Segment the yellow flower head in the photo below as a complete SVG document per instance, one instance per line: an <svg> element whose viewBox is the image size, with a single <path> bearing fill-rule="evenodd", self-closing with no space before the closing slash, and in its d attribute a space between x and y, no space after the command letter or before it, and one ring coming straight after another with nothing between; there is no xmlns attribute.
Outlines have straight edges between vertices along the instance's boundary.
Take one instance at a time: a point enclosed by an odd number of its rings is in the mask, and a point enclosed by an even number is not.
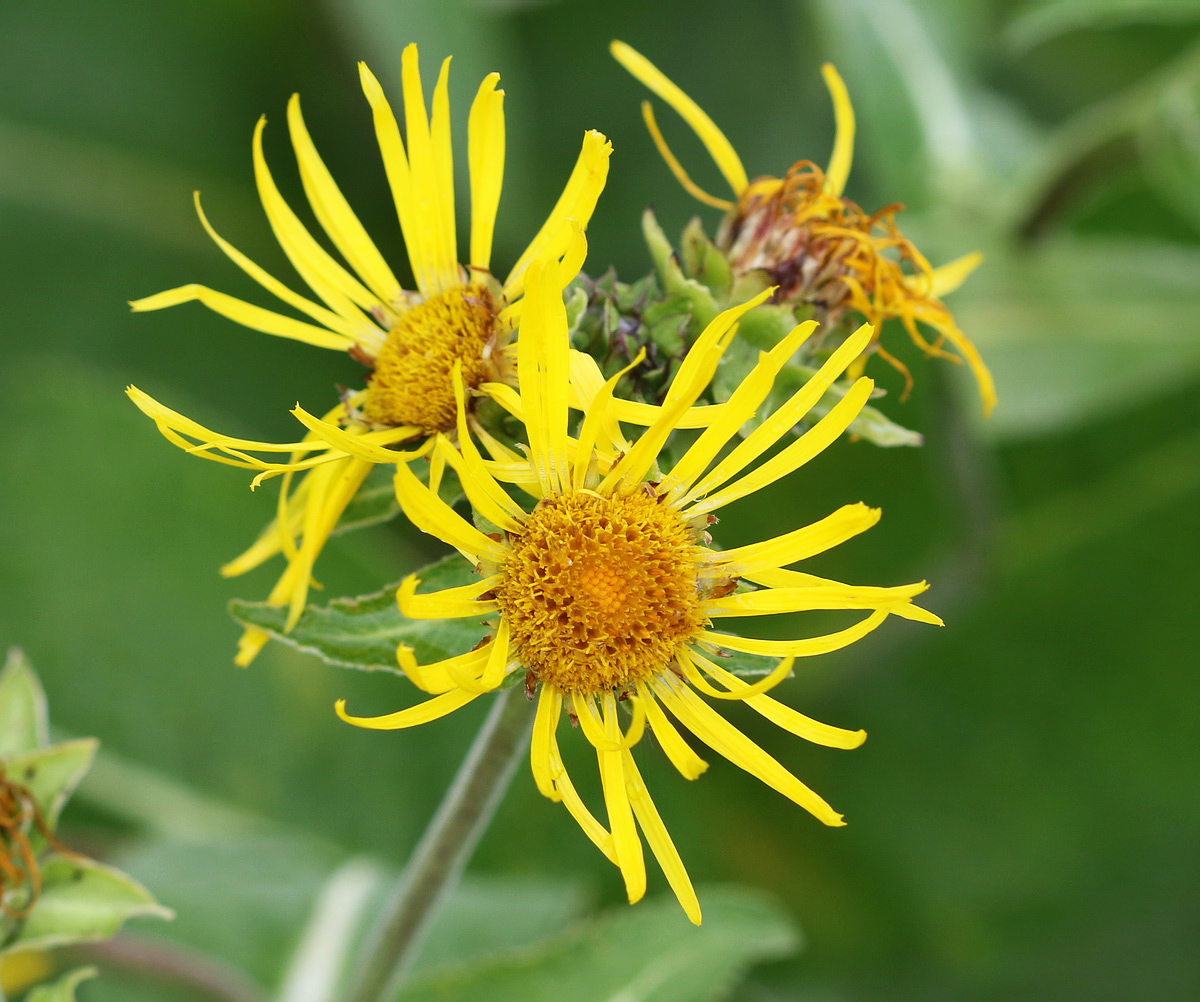
<svg viewBox="0 0 1200 1002"><path fill-rule="evenodd" d="M643 116L657 146L676 177L695 198L727 212L716 242L728 256L736 275L761 271L777 288L777 300L812 304L820 320L835 322L852 309L878 328L886 319L899 319L915 343L928 354L968 363L980 388L985 414L995 406L994 381L974 346L958 328L940 297L956 289L982 259L976 252L936 269L898 229L893 216L903 207L895 204L870 214L843 196L852 161L855 120L847 89L833 65L827 64L821 69L834 106L837 132L827 170L823 171L811 161L798 161L783 178L761 177L751 181L728 139L699 107L642 55L620 41L611 44L612 55L632 74L679 113L700 138L732 190L734 201L714 197L696 186L666 145L648 101L643 103ZM904 365L876 344L875 350L903 373L909 386L912 381ZM937 333L932 343L920 331L923 324ZM948 341L962 357L952 355L942 347Z"/></svg>
<svg viewBox="0 0 1200 1002"><path fill-rule="evenodd" d="M398 591L399 610L413 619L488 617L495 621L476 648L433 664L419 665L408 647L398 649L398 662L414 683L434 698L381 717L353 717L338 703L341 718L368 729L404 728L437 719L523 672L527 693L538 701L531 744L531 769L540 792L565 806L593 842L621 870L631 902L643 895L646 879L641 832L689 918L699 923L700 907L682 862L640 777L632 750L648 726L675 768L692 780L707 768L680 728L833 826L842 816L701 699L739 699L793 734L830 747L855 748L866 735L818 723L764 694L790 672L795 658L838 650L866 635L892 614L927 622L941 622L911 602L927 586L855 587L788 568L867 529L880 513L858 503L774 539L721 551L707 535L717 510L795 471L836 439L859 413L874 385L862 377L824 417L765 461L754 465L796 426L870 343L872 329L865 324L833 353L812 380L730 449L740 429L766 400L778 372L817 325L802 323L760 360L729 399L721 405L692 406L709 383L742 314L767 299L771 290L719 315L691 346L659 407L620 400L612 394L622 372L605 381L593 359L568 349L559 264L551 260L532 264L518 341L518 387L480 387L523 420L530 441L525 456L488 442L489 460L460 434L461 453L440 438L436 448L454 465L477 515L501 531L490 535L461 517L402 464L396 471L397 497L414 524L457 548L482 575L474 585L425 594L413 576ZM834 634L785 640L748 639L713 628L713 620L804 610L857 610L866 614ZM564 708L596 750L607 817L605 825L585 805L564 768L556 734ZM766 677L750 684L721 666L722 654L732 651L783 659ZM684 424L700 432L670 469L659 468L667 438ZM515 485L537 500L530 511L505 486ZM621 422L645 427L634 442L624 438ZM570 409L584 412L574 434Z"/></svg>
<svg viewBox="0 0 1200 1002"><path fill-rule="evenodd" d="M469 257L459 264L448 87L449 58L443 61L427 115L415 45L408 45L402 57L405 138L376 78L363 63L359 69L417 290L406 292L339 190L312 143L295 94L288 105L288 126L309 207L340 259L319 242L283 198L267 166L261 143L266 119L260 119L253 137L253 160L258 192L275 238L316 299L294 292L218 235L195 199L202 225L226 255L261 286L308 320L273 312L200 285L186 285L131 303L137 312L195 301L251 329L350 354L370 368L366 389L348 395L321 419L297 407L294 413L309 431L303 441L270 444L222 436L166 407L133 386L128 394L172 443L206 458L259 471L255 484L268 476L286 475L276 519L250 549L222 569L228 576L243 573L282 551L289 563L268 601L289 607L289 629L303 610L314 561L373 464L402 462L430 452L435 433L456 432L456 403L450 374L457 368L467 387L514 380L511 335L519 318L527 268L537 255L562 259L576 226L586 226L605 182L611 145L596 131L586 133L577 163L548 219L501 283L490 272L493 234L503 177L505 130L499 75L491 72L479 87L468 120L468 155L471 197ZM243 637L237 663L249 664L268 637L254 628ZM294 473L306 474L292 492Z"/></svg>

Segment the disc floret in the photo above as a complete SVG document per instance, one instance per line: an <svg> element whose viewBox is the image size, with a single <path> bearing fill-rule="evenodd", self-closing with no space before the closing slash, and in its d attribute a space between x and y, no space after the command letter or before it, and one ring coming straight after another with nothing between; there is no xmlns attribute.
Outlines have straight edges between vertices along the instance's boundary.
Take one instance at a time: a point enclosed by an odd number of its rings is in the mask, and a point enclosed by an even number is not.
<svg viewBox="0 0 1200 1002"><path fill-rule="evenodd" d="M681 647L706 624L698 585L696 532L647 485L605 497L587 490L545 498L531 514L520 536L514 536L495 599L507 619L521 660L535 678L563 691L590 695L624 688L657 674L671 663Z"/></svg>

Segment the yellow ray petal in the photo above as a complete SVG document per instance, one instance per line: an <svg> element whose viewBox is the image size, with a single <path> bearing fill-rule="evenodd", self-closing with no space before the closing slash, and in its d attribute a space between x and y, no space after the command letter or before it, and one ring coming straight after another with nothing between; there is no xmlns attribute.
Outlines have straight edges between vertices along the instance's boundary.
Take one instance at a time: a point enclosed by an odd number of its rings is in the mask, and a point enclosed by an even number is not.
<svg viewBox="0 0 1200 1002"><path fill-rule="evenodd" d="M197 213L202 225L210 237L231 260L249 276L282 301L309 316L320 324L362 346L372 355L385 340L387 335L372 323L362 327L356 327L336 313L294 292L244 255L218 234L210 223L201 205L199 192L194 192L194 202Z"/></svg>
<svg viewBox="0 0 1200 1002"><path fill-rule="evenodd" d="M826 825L839 826L844 824L842 816L833 810L828 803L784 768L781 764L712 709L681 683L677 689L660 676L650 683L656 694L681 723L715 751L808 811Z"/></svg>
<svg viewBox="0 0 1200 1002"><path fill-rule="evenodd" d="M729 141L706 113L676 85L663 74L646 58L623 42L613 41L610 45L610 52L627 70L674 109L693 130L704 145L720 171L729 183L734 194L739 196L747 186L748 180L744 167Z"/></svg>
<svg viewBox="0 0 1200 1002"><path fill-rule="evenodd" d="M401 614L411 619L450 619L471 616L484 616L495 612L498 608L495 600L480 600L479 596L493 589L503 578L498 574L466 585L418 595L416 590L421 582L417 574L411 574L402 580L397 592L398 607Z"/></svg>
<svg viewBox="0 0 1200 1002"><path fill-rule="evenodd" d="M816 637L791 640L764 640L706 631L702 631L697 640L719 648L770 657L800 657L820 655L841 649L861 639L880 625L890 613L889 609L875 611L854 626L829 634Z"/></svg>
<svg viewBox="0 0 1200 1002"><path fill-rule="evenodd" d="M645 348L640 348L634 359L627 365L601 384L594 394L590 394L584 406L585 414L576 449L573 473L573 487L578 490L584 486L598 438L603 432L606 447L619 454L628 451L629 445L621 432L619 425L611 413L610 407L615 386L621 378L645 359ZM600 378L600 372L592 357L572 350L571 355L572 383L576 383L577 374L590 381L593 366L595 376Z"/></svg>
<svg viewBox="0 0 1200 1002"><path fill-rule="evenodd" d="M269 223L281 247L300 275L328 306L355 326L369 326L370 320L361 310L386 306L325 251L311 235L280 194L265 160L262 137L266 122L265 116L258 121L253 138L253 160L257 189Z"/></svg>
<svg viewBox="0 0 1200 1002"><path fill-rule="evenodd" d="M384 305L393 306L404 299L401 287L391 269L342 194L316 149L302 117L298 93L294 94L288 104L288 125L306 195L316 217L338 250Z"/></svg>
<svg viewBox="0 0 1200 1002"><path fill-rule="evenodd" d="M653 853L686 915L693 924L700 925L702 920L700 905L682 860L653 802L629 751L624 751L622 755L628 797L636 818Z"/></svg>
<svg viewBox="0 0 1200 1002"><path fill-rule="evenodd" d="M377 141L415 280L422 295L428 299L437 292L437 284L433 268L435 253L433 246L434 234L426 226L417 204L418 195L414 188L413 174L395 115L377 79L365 63L359 62L360 84L372 110Z"/></svg>
<svg viewBox="0 0 1200 1002"><path fill-rule="evenodd" d="M549 736L550 767L555 785L563 804L584 833L614 865L619 865L613 836L591 813L581 799L571 782L562 760L554 731L552 729Z"/></svg>
<svg viewBox="0 0 1200 1002"><path fill-rule="evenodd" d="M719 422L709 426L693 444L664 478L662 489L682 494L689 488L730 439L754 414L773 388L775 379L780 370L817 326L816 321L808 321L797 326L768 353L760 353L759 361L736 388L726 403Z"/></svg>
<svg viewBox="0 0 1200 1002"><path fill-rule="evenodd" d="M759 591L739 593L705 601L703 607L705 615L712 617L769 615L800 611L852 609L874 609L909 603L911 598L928 589L927 582L893 587L854 586L839 584L769 588Z"/></svg>
<svg viewBox="0 0 1200 1002"><path fill-rule="evenodd" d="M682 505L709 493L741 472L789 431L819 402L829 388L870 343L874 329L869 325L862 325L838 347L811 378L719 463L678 501Z"/></svg>
<svg viewBox="0 0 1200 1002"><path fill-rule="evenodd" d="M881 511L860 502L843 506L819 521L765 541L725 550L715 555L722 565L746 570L770 567L782 567L824 552L869 529L879 521Z"/></svg>
<svg viewBox="0 0 1200 1002"><path fill-rule="evenodd" d="M693 678L689 678L701 691L714 698L740 699L767 719L798 737L823 746L850 750L861 745L866 738L866 732L861 730L853 731L822 723L804 715L768 696L755 692L757 685L751 685L699 654L694 654L695 660L710 675L728 689L722 694L710 686L704 688Z"/></svg>
<svg viewBox="0 0 1200 1002"><path fill-rule="evenodd" d="M561 694L552 687L543 685L539 695L531 739L530 753L531 769L537 788L542 795L557 803L563 798L555 785L550 750L552 739L560 718L562 702Z"/></svg>
<svg viewBox="0 0 1200 1002"><path fill-rule="evenodd" d="M670 149L658 125L650 101L643 101L641 107L644 122L658 151L670 170L684 189L695 198L711 207L726 211L734 208L734 202L711 195L694 182Z"/></svg>
<svg viewBox="0 0 1200 1002"><path fill-rule="evenodd" d="M464 674L475 679L482 673L490 655L492 643L488 642L482 646L467 652L440 661L422 665L417 662L413 650L408 645L400 644L397 648L397 663L406 675L419 689L432 694L441 694L462 689L456 680Z"/></svg>
<svg viewBox="0 0 1200 1002"><path fill-rule="evenodd" d="M519 258L504 283L504 297L511 302L522 293L527 268L536 258L560 256L572 240L572 219L578 227L586 228L599 197L606 183L612 146L601 133L591 130L585 134L579 156L561 195L542 227Z"/></svg>
<svg viewBox="0 0 1200 1002"><path fill-rule="evenodd" d="M470 250L471 267L489 270L495 221L503 182L505 150L505 124L503 107L504 91L497 89L499 74L494 72L487 75L481 84L471 108L468 123L468 151L472 206Z"/></svg>
<svg viewBox="0 0 1200 1002"><path fill-rule="evenodd" d="M662 749L674 767L688 780L694 780L707 770L708 764L695 753L682 737L658 704L648 685L644 682L639 682L637 686L638 693L645 707L649 724Z"/></svg>
<svg viewBox="0 0 1200 1002"><path fill-rule="evenodd" d="M623 752L597 749L602 788L618 865L623 877L629 902L636 903L645 894L646 878L643 850L636 828L625 780ZM604 728L609 741L614 744L619 742L620 732L615 710L610 713L607 701L604 710ZM612 693L607 693L607 700L612 700Z"/></svg>
<svg viewBox="0 0 1200 1002"><path fill-rule="evenodd" d="M570 467L567 443L569 348L565 307L551 271L538 260L529 269L526 302L518 344L518 374L521 401L530 444L530 460L535 469L543 494L560 493L568 483Z"/></svg>
<svg viewBox="0 0 1200 1002"><path fill-rule="evenodd" d="M267 310L198 284L190 284L133 301L129 304L135 312L156 310L196 300L211 310L239 324L263 333L288 338L319 347L346 351L357 343L348 336Z"/></svg>
<svg viewBox="0 0 1200 1002"><path fill-rule="evenodd" d="M690 407L711 381L724 350L736 332L738 319L770 296L774 289L766 289L750 300L720 313L704 330L689 349L668 389L658 418L620 459L601 483L599 490L602 494L622 478L631 483L640 481L656 461L663 446L676 427L679 416Z"/></svg>
<svg viewBox="0 0 1200 1002"><path fill-rule="evenodd" d="M757 491L794 471L819 454L839 437L859 414L869 398L874 386L873 380L863 377L846 394L820 421L780 452L754 470L715 493L691 506L690 514L699 514L713 511L737 499Z"/></svg>
<svg viewBox="0 0 1200 1002"><path fill-rule="evenodd" d="M825 63L822 68L822 74L834 106L835 120L835 140L828 167L825 173L824 192L839 198L845 187L851 168L855 131L855 117L847 89L842 79L831 63Z"/></svg>
<svg viewBox="0 0 1200 1002"><path fill-rule="evenodd" d="M978 252L972 252L936 268L931 273L928 295L933 298L940 299L958 289L966 279L983 261L983 255Z"/></svg>
<svg viewBox="0 0 1200 1002"><path fill-rule="evenodd" d="M417 528L453 546L474 563L479 563L482 557L499 564L507 557L508 547L485 535L464 519L420 481L404 463L397 465L395 480L397 499L407 516Z"/></svg>
<svg viewBox="0 0 1200 1002"><path fill-rule="evenodd" d="M469 480L475 493L472 497L486 497L489 505L503 515L499 519L488 516L495 524L509 531L520 531L527 514L488 472L485 462L473 440L467 418L467 409L461 373L461 362L455 359L452 373L457 412L458 450L454 450L448 441L443 438L441 451L445 459L452 462L466 491ZM452 454L457 457L451 461Z"/></svg>
<svg viewBox="0 0 1200 1002"><path fill-rule="evenodd" d="M461 691L443 693L417 705L403 710L375 717L359 717L348 714L345 709L345 699L338 699L335 704L335 711L343 721L362 728L382 730L402 729L426 723L451 713L477 698L478 694Z"/></svg>

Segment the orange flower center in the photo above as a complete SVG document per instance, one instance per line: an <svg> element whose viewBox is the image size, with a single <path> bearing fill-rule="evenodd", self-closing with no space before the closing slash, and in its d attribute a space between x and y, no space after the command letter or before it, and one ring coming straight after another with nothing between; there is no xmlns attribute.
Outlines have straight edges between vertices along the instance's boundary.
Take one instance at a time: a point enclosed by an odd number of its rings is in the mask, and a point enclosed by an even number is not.
<svg viewBox="0 0 1200 1002"><path fill-rule="evenodd" d="M705 626L698 587L696 534L675 511L642 488L605 498L588 491L544 498L531 514L521 535L511 537L511 553L504 565L496 597L521 660L541 680L563 691L589 694L617 690L665 669L685 643Z"/></svg>
<svg viewBox="0 0 1200 1002"><path fill-rule="evenodd" d="M470 389L491 378L495 368L487 355L494 337L496 310L492 296L485 288L467 285L440 294L403 313L374 362L375 366L363 407L365 418L375 424L390 426L414 425L431 434L452 429L456 422L456 406L451 377L455 360L461 360L464 384Z"/></svg>

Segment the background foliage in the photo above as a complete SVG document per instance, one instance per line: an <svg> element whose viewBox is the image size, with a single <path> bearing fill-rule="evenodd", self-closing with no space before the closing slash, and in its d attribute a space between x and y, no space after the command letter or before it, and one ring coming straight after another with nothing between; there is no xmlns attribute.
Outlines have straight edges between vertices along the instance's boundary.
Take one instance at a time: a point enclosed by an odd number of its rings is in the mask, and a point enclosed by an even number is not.
<svg viewBox="0 0 1200 1002"><path fill-rule="evenodd" d="M320 887L352 859L401 862L434 806L480 716L466 711L414 733L377 734L340 725L330 709L335 696L382 709L398 704L401 681L336 671L275 645L244 673L229 663L237 630L221 611L228 598L265 595L272 572L230 584L214 573L271 515L271 489L250 496L241 474L188 458L164 443L120 392L131 381L205 424L258 439L293 435L290 406L321 407L355 362L239 329L196 307L133 318L124 301L188 281L256 296L201 232L189 196L198 187L215 226L254 259L284 269L253 193L248 143L255 119L268 113L267 155L286 191L299 192L284 134L285 100L299 90L317 146L391 260L403 259L353 62L362 57L397 95L401 46L418 40L429 72L449 52L459 138L476 81L498 68L508 95L509 155L495 260L511 260L552 202L587 126L607 132L615 147L612 176L591 229L592 270L611 262L631 280L650 266L637 226L646 202L672 234L696 211L656 157L638 118L639 89L606 55L607 40L620 36L652 57L725 127L752 175L827 156L833 127L817 69L828 58L844 72L859 113L859 154L847 194L869 208L899 199L911 207L900 220L935 262L982 248L989 261L950 304L996 370L1001 406L984 426L967 374L904 352L918 383L907 403L885 369L892 416L928 435L923 452L842 442L778 491L728 512L718 538L730 546L861 500L884 507L882 525L826 559L830 574L882 584L929 576L944 632L896 622L873 642L805 667L784 697L817 717L871 732L853 755L804 746L739 714L737 722L847 814L849 828L830 831L725 765L688 787L651 753L641 756L663 813L696 879L768 888L782 905L713 894L712 916L760 946L730 962L716 989L748 963L788 952L780 906L805 930L806 951L753 968L739 1000L1187 998L1199 989L1194 635L1200 472L1200 342L1194 320L1200 265L1200 5L1193 0L1018 3L1002 0L754 0L740 5L524 0L161 3L9 0L0 7L0 273L2 283L0 641L23 644L42 675L63 735L99 735L105 750L64 821L64 838L124 866L181 915L171 930L131 929L209 951L275 989ZM576 915L620 901L619 879L560 809L541 799L521 772L476 859L464 914L496 916L463 942L499 950L513 910L539 917L515 941L536 944ZM396 524L344 538L322 563L328 595L367 593L438 553ZM115 970L80 989L86 1001L182 999L178 987L136 983ZM455 949L453 928L429 946L453 985ZM702 159L681 128L670 133L690 165ZM688 943L683 917L667 908L659 921ZM553 950L588 956L586 930Z"/></svg>

